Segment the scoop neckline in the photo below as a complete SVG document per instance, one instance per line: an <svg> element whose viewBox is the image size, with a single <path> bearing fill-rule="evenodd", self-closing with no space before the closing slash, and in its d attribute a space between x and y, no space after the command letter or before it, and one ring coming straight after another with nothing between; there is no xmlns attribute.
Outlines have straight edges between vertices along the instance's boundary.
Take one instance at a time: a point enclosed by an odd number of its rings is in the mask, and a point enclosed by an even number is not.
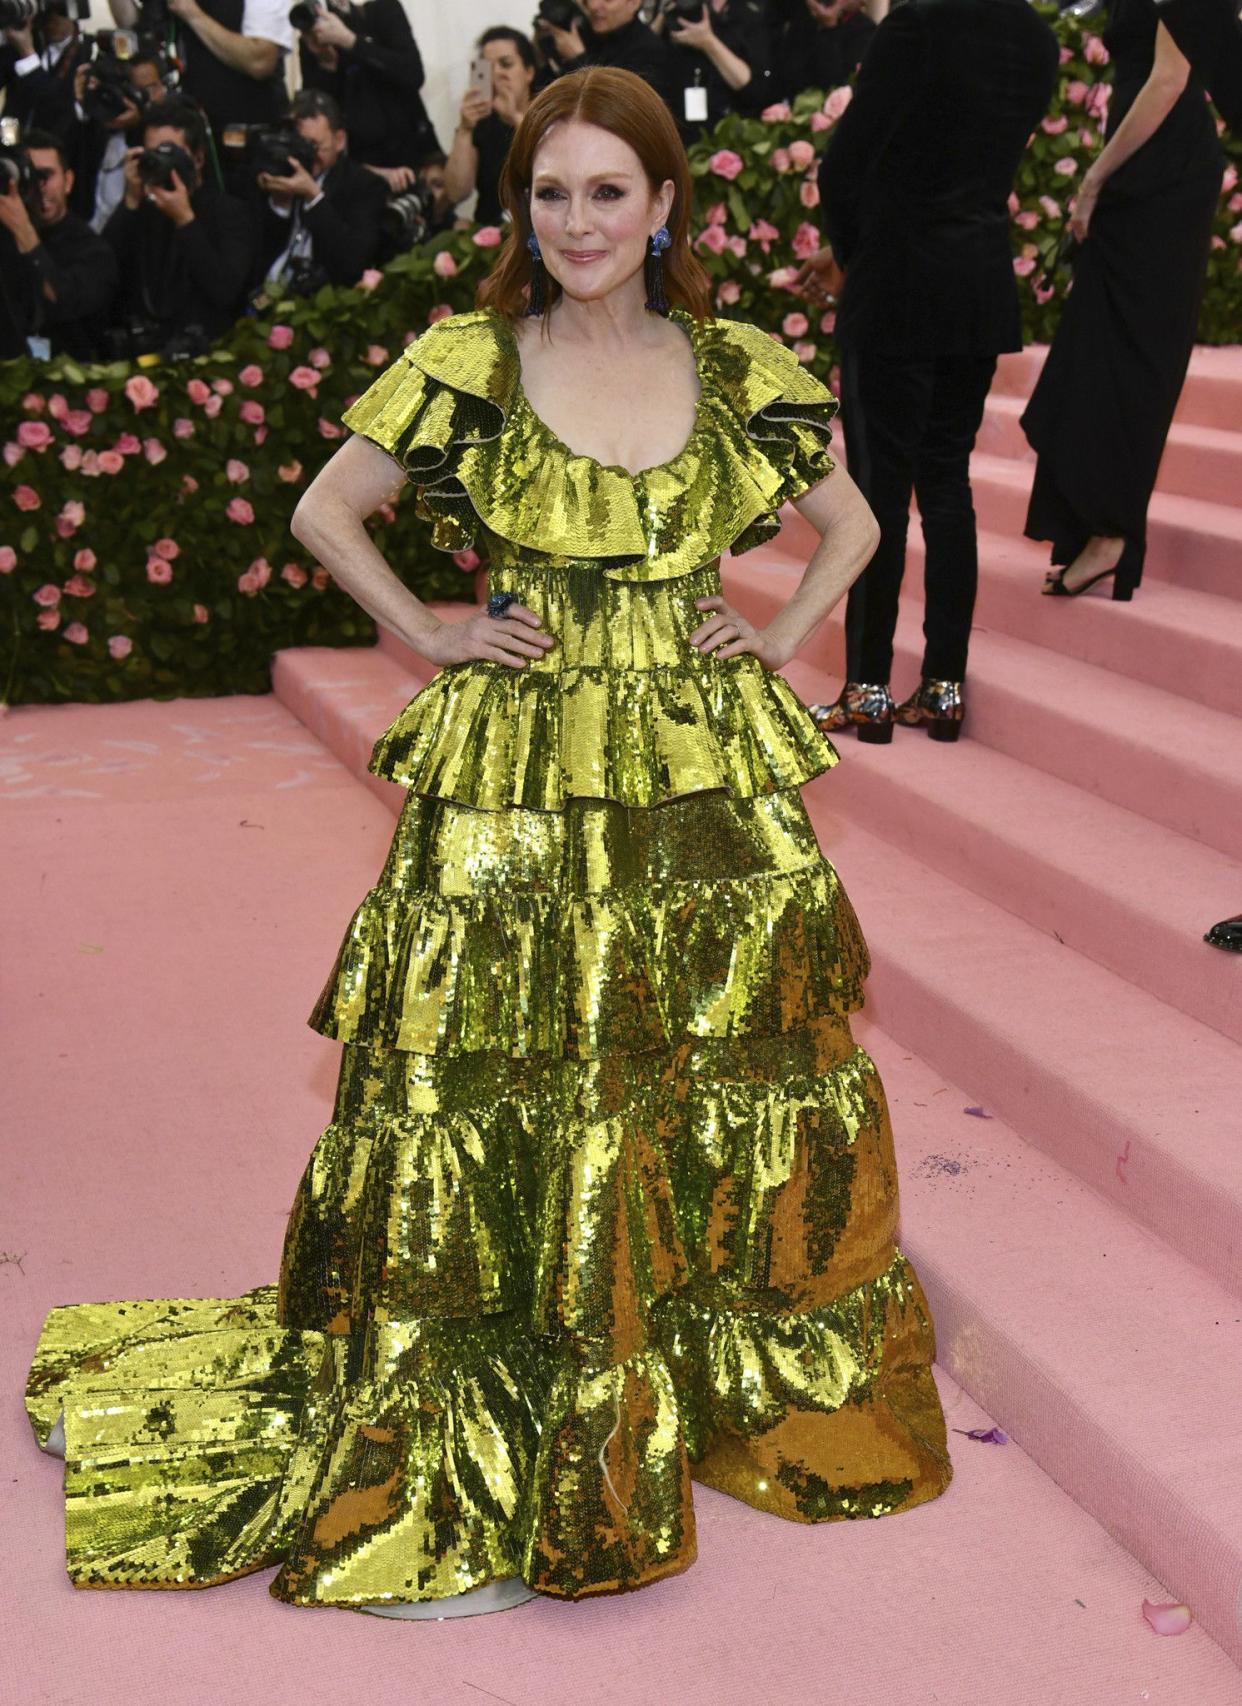
<svg viewBox="0 0 1242 1706"><path fill-rule="evenodd" d="M668 316L681 325L690 341L699 387L693 424L683 447L666 461L648 466L636 472L619 463L605 463L587 453L575 452L559 437L535 410L526 393L522 379L520 351L516 334L503 316L497 316L509 341L515 369L514 394L538 434L570 461L584 463L602 472L615 474L631 482L637 481L672 468L693 451L706 426L705 411L708 387L704 365L699 322L684 308L672 307Z"/></svg>

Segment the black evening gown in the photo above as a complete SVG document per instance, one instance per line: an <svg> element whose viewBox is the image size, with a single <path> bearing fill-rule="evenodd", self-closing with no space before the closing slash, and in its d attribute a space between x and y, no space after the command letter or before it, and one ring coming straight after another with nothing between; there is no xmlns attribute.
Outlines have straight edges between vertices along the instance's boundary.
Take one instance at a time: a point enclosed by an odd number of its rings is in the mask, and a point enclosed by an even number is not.
<svg viewBox="0 0 1242 1706"><path fill-rule="evenodd" d="M1148 505L1195 338L1224 162L1203 86L1193 77L1157 131L1107 180L1076 262L1073 287L1021 425L1039 458L1024 533L1034 539L1051 541L1053 564L1070 563L1092 535L1125 537L1143 559ZM1111 138L1147 79L1153 64L1158 12L1152 0L1110 0L1108 25L1102 35L1113 61L1113 93L1105 136Z"/></svg>

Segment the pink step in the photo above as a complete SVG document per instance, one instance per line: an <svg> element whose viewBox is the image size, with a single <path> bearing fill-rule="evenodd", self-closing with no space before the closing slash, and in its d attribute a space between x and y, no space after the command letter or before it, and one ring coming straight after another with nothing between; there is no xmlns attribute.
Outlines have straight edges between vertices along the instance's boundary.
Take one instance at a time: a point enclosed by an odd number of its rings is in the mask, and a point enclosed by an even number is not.
<svg viewBox="0 0 1242 1706"><path fill-rule="evenodd" d="M927 1292L936 1325L938 1360L1050 1475L1180 1599L1237 1663L1242 1663L1242 1456L1229 1446L1242 1396L1242 1305L1190 1262L1158 1242L1068 1172L1030 1150L1005 1123L963 1115L978 1098L971 1079L948 1080L867 1024L859 1036L875 1056L892 1105L902 1206L902 1242ZM1062 1696L1066 1703L1116 1697L1093 1684ZM985 1697L969 1687L954 1699L974 1705ZM1193 1688L1169 1697L1190 1704Z"/></svg>
<svg viewBox="0 0 1242 1706"><path fill-rule="evenodd" d="M1220 347L1199 346L1193 352L1175 417L1179 423L1237 431L1242 429L1242 349L1235 345ZM1024 351L1000 357L993 388L994 394L1027 399L1031 394L1047 353L1047 346L1033 345Z"/></svg>
<svg viewBox="0 0 1242 1706"><path fill-rule="evenodd" d="M398 812L405 792L392 783L367 771L366 766L377 737L408 703L417 687L400 667L379 648L300 647L280 651L273 656L272 685L275 696L385 805Z"/></svg>
<svg viewBox="0 0 1242 1706"><path fill-rule="evenodd" d="M1242 489L1242 431L1175 422L1168 437L1155 490L1228 505ZM978 451L1005 457L1033 468L1036 458L1019 424L1026 398L993 393L989 398L977 441Z"/></svg>
<svg viewBox="0 0 1242 1706"><path fill-rule="evenodd" d="M1148 549L1144 577L1173 582L1181 587L1233 599L1242 598L1242 509L1159 491L1154 494L1148 511ZM980 529L1013 538L1022 538L1031 481L1031 466L980 451L972 459L971 472L975 507Z"/></svg>

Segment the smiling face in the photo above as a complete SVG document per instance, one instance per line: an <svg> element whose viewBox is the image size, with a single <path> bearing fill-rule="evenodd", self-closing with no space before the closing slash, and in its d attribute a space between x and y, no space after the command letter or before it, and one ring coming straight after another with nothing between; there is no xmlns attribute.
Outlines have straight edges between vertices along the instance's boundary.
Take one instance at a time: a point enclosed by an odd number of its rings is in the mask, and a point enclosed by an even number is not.
<svg viewBox="0 0 1242 1706"><path fill-rule="evenodd" d="M609 295L642 270L649 237L667 220L673 203L674 185L669 179L654 194L640 159L630 145L606 129L574 119L552 123L540 143L533 162L530 215L546 269L569 296L590 301Z"/></svg>

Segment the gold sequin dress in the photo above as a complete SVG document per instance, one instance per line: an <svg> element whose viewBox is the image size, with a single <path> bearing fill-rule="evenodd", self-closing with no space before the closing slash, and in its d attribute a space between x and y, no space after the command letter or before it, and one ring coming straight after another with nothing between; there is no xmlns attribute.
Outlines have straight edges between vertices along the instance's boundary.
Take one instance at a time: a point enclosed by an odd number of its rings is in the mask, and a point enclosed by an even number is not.
<svg viewBox="0 0 1242 1706"><path fill-rule="evenodd" d="M869 967L857 921L807 818L799 787L838 761L791 688L751 654L720 661L689 646L698 597L720 591L719 557L773 537L781 504L827 476L834 398L761 329L673 312L693 343L701 387L696 426L681 454L636 476L569 451L529 408L510 326L485 309L437 322L391 365L343 417L402 463L440 547L486 551L491 581L540 613L557 645L520 669L481 660L443 668L377 741L369 768L409 790L384 867L357 909L309 1024L344 1044L333 1118L312 1152L289 1218L278 1282L237 1297L70 1304L47 1315L29 1378L26 1407L41 1444L64 1409L68 1573L79 1587L196 1587L279 1564L269 1591L287 1603L345 1606L435 1599L513 1575L566 1599L636 1588L686 1568L696 1557L692 1478L786 1519L815 1522L898 1513L941 1494L951 1477L927 1299L897 1240L898 1183L882 1084L848 1027Z"/></svg>

